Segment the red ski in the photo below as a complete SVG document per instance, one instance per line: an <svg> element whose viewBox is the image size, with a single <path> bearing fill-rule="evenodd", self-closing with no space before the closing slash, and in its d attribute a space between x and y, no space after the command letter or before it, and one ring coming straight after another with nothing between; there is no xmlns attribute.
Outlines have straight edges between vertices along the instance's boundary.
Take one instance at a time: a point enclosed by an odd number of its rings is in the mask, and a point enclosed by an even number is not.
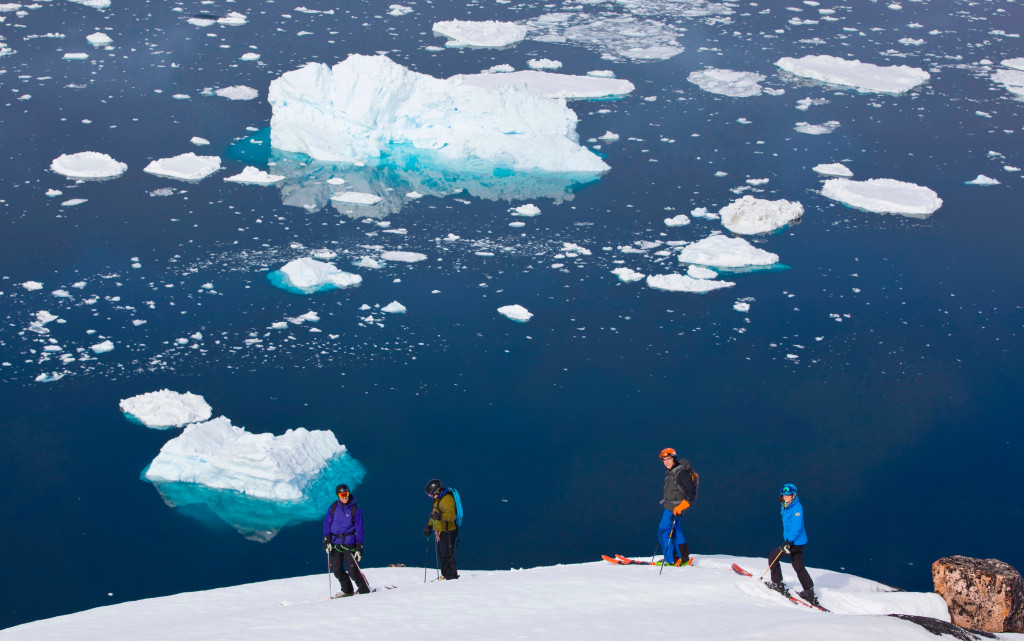
<svg viewBox="0 0 1024 641"><path fill-rule="evenodd" d="M819 610L823 612L831 612L821 605L814 605L794 595L788 590L784 594L780 593L794 603L813 609ZM731 566L732 570L738 574L748 577L753 578L752 574L737 564L733 563ZM759 581L767 588L773 592L777 592L767 583L763 581Z"/></svg>

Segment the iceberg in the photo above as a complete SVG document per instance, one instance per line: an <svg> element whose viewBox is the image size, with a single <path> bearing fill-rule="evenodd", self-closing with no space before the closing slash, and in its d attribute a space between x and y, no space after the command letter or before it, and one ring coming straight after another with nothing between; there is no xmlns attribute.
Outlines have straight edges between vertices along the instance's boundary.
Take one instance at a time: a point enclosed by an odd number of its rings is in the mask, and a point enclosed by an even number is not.
<svg viewBox="0 0 1024 641"><path fill-rule="evenodd" d="M188 152L174 157L155 160L151 162L144 168L145 172L159 176L188 181L200 181L220 169L220 158L216 156L198 156L193 152Z"/></svg>
<svg viewBox="0 0 1024 641"><path fill-rule="evenodd" d="M707 279L700 279L676 273L662 275L651 275L647 277L647 285L651 288L665 291L699 293L704 293L715 290L735 286L734 282Z"/></svg>
<svg viewBox="0 0 1024 641"><path fill-rule="evenodd" d="M397 301L393 301L380 309L383 313L397 314L402 314L406 313L407 309L406 307Z"/></svg>
<svg viewBox="0 0 1024 641"><path fill-rule="evenodd" d="M109 352L114 349L114 345L112 341L108 340L105 340L101 342L93 345L89 348L96 354L100 354Z"/></svg>
<svg viewBox="0 0 1024 641"><path fill-rule="evenodd" d="M706 92L733 97L747 97L758 96L763 92L759 82L765 79L763 75L752 72L744 72L725 69L710 68L705 70L691 72L686 79Z"/></svg>
<svg viewBox="0 0 1024 641"><path fill-rule="evenodd" d="M392 151L405 149L428 152L436 162L459 163L471 160L494 169L525 171L603 173L610 168L595 153L578 144L577 117L562 99L547 98L514 88L491 89L469 86L458 80L444 80L411 71L383 56L352 55L332 68L320 63L311 63L271 81L268 98L272 107L271 144L275 149L306 154L320 160L340 162L382 162Z"/></svg>
<svg viewBox="0 0 1024 641"><path fill-rule="evenodd" d="M622 79L562 74L536 70L525 70L505 73L488 73L461 75L454 76L449 79L473 86L494 90L505 88L521 89L531 93L551 98L578 99L600 99L617 98L627 95L635 89L633 83Z"/></svg>
<svg viewBox="0 0 1024 641"><path fill-rule="evenodd" d="M941 207L942 201L934 191L926 187L893 179L873 179L862 181L856 181L844 178L833 178L826 181L821 191L822 195L854 208L875 213L883 213L896 214L913 217L928 217Z"/></svg>
<svg viewBox="0 0 1024 641"><path fill-rule="evenodd" d="M744 235L761 234L772 232L797 222L801 219L804 209L801 203L788 201L783 199L774 201L757 198L747 195L731 203L718 212L723 226L735 233Z"/></svg>
<svg viewBox="0 0 1024 641"><path fill-rule="evenodd" d="M87 41L94 46L103 46L112 44L113 40L110 36L101 32L95 32L86 37Z"/></svg>
<svg viewBox="0 0 1024 641"><path fill-rule="evenodd" d="M241 173L234 176L227 177L223 180L227 182L233 182L242 184L263 185L271 185L284 180L286 176L271 174L268 172L260 170L252 166L246 166Z"/></svg>
<svg viewBox="0 0 1024 641"><path fill-rule="evenodd" d="M256 89L242 85L237 85L228 87L215 89L213 93L217 96L237 101L243 101L252 100L258 97L259 93Z"/></svg>
<svg viewBox="0 0 1024 641"><path fill-rule="evenodd" d="M361 284L362 276L342 271L333 265L307 257L301 257L286 264L278 270L268 274L268 278L273 285L294 293L311 294L332 289L352 287Z"/></svg>
<svg viewBox="0 0 1024 641"><path fill-rule="evenodd" d="M965 181L965 185L984 186L992 186L1001 184L999 180L987 176L983 174L979 174L975 179L969 181Z"/></svg>
<svg viewBox="0 0 1024 641"><path fill-rule="evenodd" d="M434 23L433 28L434 34L450 38L445 47L465 47L492 48L507 47L523 40L527 33L527 28L516 23L493 21L469 21L454 20Z"/></svg>
<svg viewBox="0 0 1024 641"><path fill-rule="evenodd" d="M642 280L647 276L628 267L620 267L611 270L611 273L617 276L619 280L625 283L630 283Z"/></svg>
<svg viewBox="0 0 1024 641"><path fill-rule="evenodd" d="M851 177L854 175L852 171L844 165L840 163L833 163L831 164L820 164L813 167L813 171L822 175L840 177Z"/></svg>
<svg viewBox="0 0 1024 641"><path fill-rule="evenodd" d="M188 392L180 393L165 389L120 400L119 406L122 412L130 419L154 429L168 429L183 426L192 423L209 420L212 415L212 409L202 396Z"/></svg>
<svg viewBox="0 0 1024 641"><path fill-rule="evenodd" d="M524 307L518 304L514 304L501 307L497 309L498 312L511 320L522 323L529 321L532 318L533 314Z"/></svg>
<svg viewBox="0 0 1024 641"><path fill-rule="evenodd" d="M819 124L813 124L805 122L799 122L794 126L794 130L800 133L812 135L824 135L832 133L832 132L841 125L838 121L829 121Z"/></svg>
<svg viewBox="0 0 1024 641"><path fill-rule="evenodd" d="M779 259L778 255L753 246L743 238L733 238L718 234L715 234L683 248L680 253L678 258L681 263L689 263L722 269L733 270L754 267L767 267L776 264Z"/></svg>
<svg viewBox="0 0 1024 641"><path fill-rule="evenodd" d="M380 256L381 259L387 261L413 263L428 259L426 255L418 252L400 251L383 251Z"/></svg>
<svg viewBox="0 0 1024 641"><path fill-rule="evenodd" d="M809 55L801 58L783 57L776 62L777 67L794 75L832 85L852 88L862 93L878 93L897 94L904 93L930 80L930 74L922 69L903 65L893 66L880 66L855 60L849 60L827 55Z"/></svg>
<svg viewBox="0 0 1024 641"><path fill-rule="evenodd" d="M50 166L51 171L71 178L82 179L105 179L112 178L122 175L127 169L127 165L116 160L107 154L91 151L85 151L72 154L64 154L53 160Z"/></svg>

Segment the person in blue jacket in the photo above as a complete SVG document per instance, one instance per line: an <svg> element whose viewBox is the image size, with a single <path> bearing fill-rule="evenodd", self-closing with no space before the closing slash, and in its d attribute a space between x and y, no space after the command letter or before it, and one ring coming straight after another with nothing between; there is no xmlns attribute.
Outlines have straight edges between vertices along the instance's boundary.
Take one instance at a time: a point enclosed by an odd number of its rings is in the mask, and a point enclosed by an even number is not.
<svg viewBox="0 0 1024 641"><path fill-rule="evenodd" d="M814 605L818 605L812 581L804 565L803 558L803 549L808 541L804 523L804 511L797 494L797 487L793 484L787 483L780 490L778 499L781 503L781 515L783 526L784 544L773 550L769 557L771 576L771 588L785 594L787 590L783 580L779 559L784 553L789 555L792 566L798 577L803 588L797 595Z"/></svg>
<svg viewBox="0 0 1024 641"><path fill-rule="evenodd" d="M323 523L324 549L329 555L329 567L341 585L341 591L335 597L353 596L353 580L360 595L371 592L357 564L361 560L364 535L362 510L357 504L347 485L341 484L336 487L337 499L329 509Z"/></svg>

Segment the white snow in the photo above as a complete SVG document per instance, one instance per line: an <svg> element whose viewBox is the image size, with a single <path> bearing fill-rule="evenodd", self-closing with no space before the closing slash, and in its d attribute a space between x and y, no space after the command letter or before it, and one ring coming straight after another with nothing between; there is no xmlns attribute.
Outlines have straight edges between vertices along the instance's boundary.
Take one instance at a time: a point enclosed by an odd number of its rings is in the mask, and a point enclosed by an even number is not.
<svg viewBox="0 0 1024 641"><path fill-rule="evenodd" d="M188 392L180 393L165 389L120 400L119 406L121 411L133 417L147 427L158 429L181 427L190 423L209 420L212 415L212 409L202 396Z"/></svg>
<svg viewBox="0 0 1024 641"><path fill-rule="evenodd" d="M687 273L686 275L696 279L714 279L718 277L718 273L713 270L703 266L694 264L690 264L687 269Z"/></svg>
<svg viewBox="0 0 1024 641"><path fill-rule="evenodd" d="M636 271L630 268L622 267L612 269L612 273L616 275L622 282L629 283L642 280L647 276L644 274Z"/></svg>
<svg viewBox="0 0 1024 641"><path fill-rule="evenodd" d="M723 69L708 68L704 70L691 72L686 79L706 92L733 97L748 97L757 96L762 93L762 88L759 84L766 76L752 72L746 72Z"/></svg>
<svg viewBox="0 0 1024 641"><path fill-rule="evenodd" d="M897 94L906 92L930 80L930 74L922 69L903 65L895 66L880 66L855 60L847 60L827 55L809 55L801 58L782 57L775 63L779 68L798 76L829 84L853 88L862 93L884 93Z"/></svg>
<svg viewBox="0 0 1024 641"><path fill-rule="evenodd" d="M398 314L402 314L406 313L407 309L406 307L397 301L393 301L380 309L385 313Z"/></svg>
<svg viewBox="0 0 1024 641"><path fill-rule="evenodd" d="M241 173L234 176L227 177L223 180L230 182L259 185L270 185L285 180L286 176L272 174L252 166L246 166Z"/></svg>
<svg viewBox="0 0 1024 641"><path fill-rule="evenodd" d="M746 235L768 233L799 221L803 215L804 209L801 203L780 199L775 201L756 198L750 195L746 195L724 207L718 212L723 226L735 233Z"/></svg>
<svg viewBox="0 0 1024 641"><path fill-rule="evenodd" d="M422 261L427 259L426 255L421 253L405 251L385 251L380 254L380 259L387 261L412 263Z"/></svg>
<svg viewBox="0 0 1024 641"><path fill-rule="evenodd" d="M435 34L449 38L446 47L506 47L521 41L526 37L527 31L526 27L514 23L495 21L471 21L453 20L434 23L433 30Z"/></svg>
<svg viewBox="0 0 1024 641"><path fill-rule="evenodd" d="M221 168L219 156L198 156L193 152L188 152L174 157L155 160L151 162L145 167L144 171L158 176L183 180L196 181L204 179Z"/></svg>
<svg viewBox="0 0 1024 641"><path fill-rule="evenodd" d="M636 88L631 82L621 79L562 74L530 69L503 73L485 73L453 76L450 80L461 82L467 85L496 90L504 88L518 89L549 98L585 99L615 98L627 95Z"/></svg>
<svg viewBox="0 0 1024 641"><path fill-rule="evenodd" d="M362 192L347 191L339 193L333 194L330 200L348 204L371 205L378 203L382 200L382 197L375 194L371 194Z"/></svg>
<svg viewBox="0 0 1024 641"><path fill-rule="evenodd" d="M301 257L286 264L279 270L288 285L305 293L309 294L328 289L339 288L345 288L359 285L362 281L362 276L342 271L333 265L307 257Z"/></svg>
<svg viewBox="0 0 1024 641"><path fill-rule="evenodd" d="M1001 184L999 180L984 175L984 174L980 174L974 179L969 181L965 181L965 184L969 185L980 186L990 186L997 185Z"/></svg>
<svg viewBox="0 0 1024 641"><path fill-rule="evenodd" d="M524 307L518 304L503 306L497 309L499 313L516 322L524 323L528 321L532 318L533 314Z"/></svg>
<svg viewBox="0 0 1024 641"><path fill-rule="evenodd" d="M820 174L828 176L845 177L851 177L854 175L852 171L844 165L840 163L834 163L830 164L820 164L813 167L813 171Z"/></svg>
<svg viewBox="0 0 1024 641"><path fill-rule="evenodd" d="M254 434L234 425L225 417L218 417L209 421L189 424L181 434L164 445L145 473L145 478L154 482L174 482L197 483L212 489L229 490L264 499L286 501L301 500L306 485L332 458L345 452L332 432L321 430L311 431L304 428L290 429L278 437L268 433Z"/></svg>
<svg viewBox="0 0 1024 641"><path fill-rule="evenodd" d="M653 289L676 292L703 293L715 290L735 286L734 282L707 279L699 279L676 273L661 275L651 275L647 277L647 286Z"/></svg>
<svg viewBox="0 0 1024 641"><path fill-rule="evenodd" d="M873 179L862 181L856 181L844 178L833 178L826 181L821 191L822 195L855 208L871 212L897 214L908 216L928 217L941 207L942 201L934 191L926 187L893 179Z"/></svg>
<svg viewBox="0 0 1024 641"><path fill-rule="evenodd" d="M1015 58L1005 59L1001 61L1002 65L1012 69L1024 71L1024 56L1019 58Z"/></svg>
<svg viewBox="0 0 1024 641"><path fill-rule="evenodd" d="M518 170L601 173L610 169L596 154L578 144L576 114L560 99L547 98L513 88L491 89L469 86L457 80L444 80L413 72L383 56L352 55L332 68L315 62L283 75L271 83L268 98L272 106L271 143L276 149L307 154L323 161L367 162L379 158L393 144L424 151L445 162L463 162L472 158Z"/></svg>
<svg viewBox="0 0 1024 641"><path fill-rule="evenodd" d="M683 248L679 255L679 262L728 269L734 269L748 267L760 267L772 265L778 262L779 257L775 254L753 246L743 238L732 238L719 234L715 234Z"/></svg>
<svg viewBox="0 0 1024 641"><path fill-rule="evenodd" d="M217 89L213 91L217 96L226 98L230 100L253 100L259 96L258 90L244 85L238 85Z"/></svg>
<svg viewBox="0 0 1024 641"><path fill-rule="evenodd" d="M127 170L127 165L114 159L109 155L93 151L85 151L72 154L64 154L53 160L50 166L51 170L62 175L79 179L93 179L110 178L119 176Z"/></svg>

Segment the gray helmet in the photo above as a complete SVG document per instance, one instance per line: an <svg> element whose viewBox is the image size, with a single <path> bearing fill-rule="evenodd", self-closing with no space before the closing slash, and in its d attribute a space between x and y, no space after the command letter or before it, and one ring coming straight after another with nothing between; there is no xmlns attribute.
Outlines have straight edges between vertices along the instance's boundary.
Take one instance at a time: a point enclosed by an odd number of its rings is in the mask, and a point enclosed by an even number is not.
<svg viewBox="0 0 1024 641"><path fill-rule="evenodd" d="M432 479L426 483L425 490L426 494L433 496L439 493L443 487L442 482L438 479Z"/></svg>

